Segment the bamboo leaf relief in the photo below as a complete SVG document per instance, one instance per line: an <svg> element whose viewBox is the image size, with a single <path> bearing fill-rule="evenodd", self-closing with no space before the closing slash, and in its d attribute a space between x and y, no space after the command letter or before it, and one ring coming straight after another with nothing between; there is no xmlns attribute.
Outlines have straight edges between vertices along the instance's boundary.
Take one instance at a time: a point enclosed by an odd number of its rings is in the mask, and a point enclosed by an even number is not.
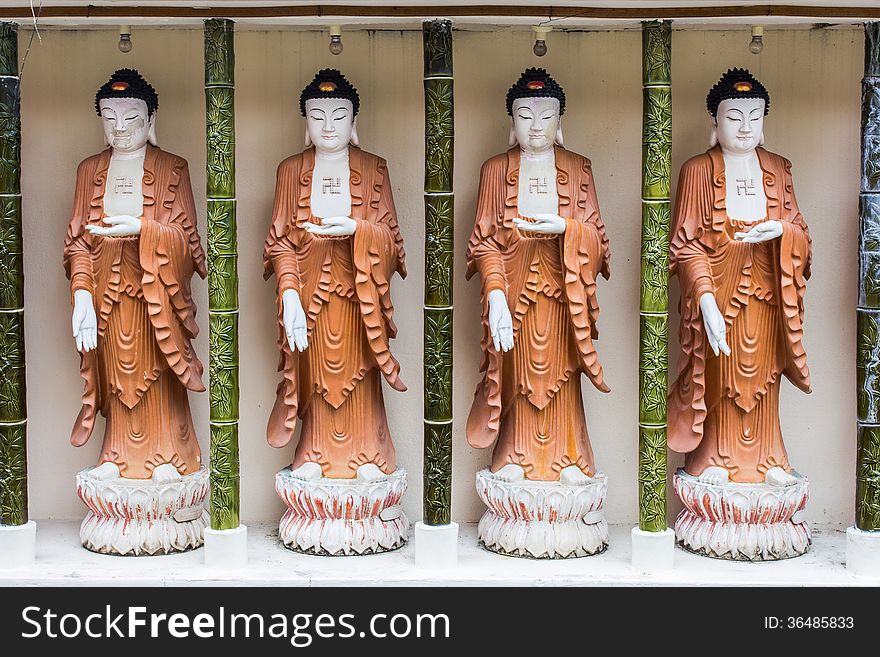
<svg viewBox="0 0 880 657"><path fill-rule="evenodd" d="M424 464L424 509L425 521L432 525L448 524L451 520L451 479L452 457L451 424L434 425L426 424L425 429Z"/></svg>
<svg viewBox="0 0 880 657"><path fill-rule="evenodd" d="M27 469L25 428L21 425L0 427L0 525L21 525L27 522Z"/></svg>
<svg viewBox="0 0 880 657"><path fill-rule="evenodd" d="M426 417L433 420L451 418L452 382L451 376L452 356L451 346L452 334L452 316L450 311L432 311L425 315L424 356L424 370Z"/></svg>
<svg viewBox="0 0 880 657"><path fill-rule="evenodd" d="M451 284L451 277L453 261L452 196L439 198L433 197L426 202L425 214L425 268L426 298L439 300L437 305L450 305L452 297Z"/></svg>

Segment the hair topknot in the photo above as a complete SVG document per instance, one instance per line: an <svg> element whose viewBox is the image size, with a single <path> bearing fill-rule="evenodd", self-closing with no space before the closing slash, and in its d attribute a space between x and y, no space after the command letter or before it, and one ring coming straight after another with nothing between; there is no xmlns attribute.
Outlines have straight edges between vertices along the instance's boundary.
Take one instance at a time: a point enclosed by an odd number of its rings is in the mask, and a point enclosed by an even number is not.
<svg viewBox="0 0 880 657"><path fill-rule="evenodd" d="M158 95L154 88L149 84L137 70L129 68L123 68L117 70L98 90L95 97L95 111L100 116L100 101L109 98L130 98L143 100L146 104L150 117L158 108Z"/></svg>
<svg viewBox="0 0 880 657"><path fill-rule="evenodd" d="M565 112L565 94L561 86L542 68L527 68L507 92L506 101L507 114L512 115L513 102L517 99L535 97L548 97L555 98L559 101L560 109L560 116Z"/></svg>
<svg viewBox="0 0 880 657"><path fill-rule="evenodd" d="M357 90L339 70L326 68L319 71L312 80L302 91L300 95L300 109L302 116L306 117L305 104L307 100L322 98L339 98L349 100L352 104L354 117L358 114L360 101Z"/></svg>
<svg viewBox="0 0 880 657"><path fill-rule="evenodd" d="M710 90L707 95L706 100L707 110L713 117L717 115L718 107L722 101L737 98L759 98L765 101L764 115L769 114L770 98L765 86L746 69L740 68L733 68L728 70Z"/></svg>

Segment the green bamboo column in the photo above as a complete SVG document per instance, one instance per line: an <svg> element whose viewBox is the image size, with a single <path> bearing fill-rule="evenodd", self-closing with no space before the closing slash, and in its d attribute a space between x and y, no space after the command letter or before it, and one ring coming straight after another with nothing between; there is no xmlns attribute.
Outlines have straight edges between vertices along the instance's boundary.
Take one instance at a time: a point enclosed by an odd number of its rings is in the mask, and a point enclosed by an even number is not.
<svg viewBox="0 0 880 657"><path fill-rule="evenodd" d="M450 20L430 20L423 23L425 115L425 271L424 350L424 523L428 525L448 525L451 520L452 449L452 331L453 309L452 286L453 262L453 194L452 190L454 133L453 128L452 25Z"/></svg>
<svg viewBox="0 0 880 657"><path fill-rule="evenodd" d="M643 155L639 371L639 530L658 532L667 530L666 512L667 452L666 442L668 327L668 265L670 202L671 136L671 22L650 21L642 23L643 71Z"/></svg>
<svg viewBox="0 0 880 657"><path fill-rule="evenodd" d="M238 289L235 178L234 81L234 23L226 19L212 19L204 22L207 159L208 258L209 316L209 354L211 526L214 530L236 529L239 525L239 494L240 484L238 434L239 407L238 348Z"/></svg>
<svg viewBox="0 0 880 657"><path fill-rule="evenodd" d="M0 525L22 525L28 522L26 432L27 419L25 373L24 295L20 169L20 83L18 65L17 25L4 21L0 26Z"/></svg>
<svg viewBox="0 0 880 657"><path fill-rule="evenodd" d="M857 319L857 405L858 437L856 491L856 527L861 530L880 531L880 21L865 24L865 70L862 85L862 164L860 194L860 229L859 252L860 268Z"/></svg>

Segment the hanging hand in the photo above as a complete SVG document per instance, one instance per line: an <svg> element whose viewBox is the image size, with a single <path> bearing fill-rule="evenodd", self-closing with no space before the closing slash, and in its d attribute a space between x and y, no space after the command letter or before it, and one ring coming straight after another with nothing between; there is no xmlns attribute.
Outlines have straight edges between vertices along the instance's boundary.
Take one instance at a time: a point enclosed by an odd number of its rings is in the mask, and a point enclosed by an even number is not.
<svg viewBox="0 0 880 657"><path fill-rule="evenodd" d="M512 317L503 291L497 289L490 291L488 299L489 307L488 317L490 332L496 351L506 352L513 348L513 342Z"/></svg>
<svg viewBox="0 0 880 657"><path fill-rule="evenodd" d="M308 346L306 322L306 316L303 309L298 292L289 288L282 293L283 317L284 328L291 351L304 351Z"/></svg>
<svg viewBox="0 0 880 657"><path fill-rule="evenodd" d="M81 352L87 352L95 349L97 345L97 319L91 293L86 290L76 290L74 294L74 309L72 317L72 332L76 342L77 350Z"/></svg>
<svg viewBox="0 0 880 657"><path fill-rule="evenodd" d="M303 224L307 232L321 236L349 236L355 233L357 226L357 221L349 217L340 216L324 218L320 225L315 223L307 222Z"/></svg>
<svg viewBox="0 0 880 657"><path fill-rule="evenodd" d="M550 213L536 213L533 218L533 222L519 217L513 218L513 224L522 230L526 231L550 234L563 234L566 230L566 220L558 215Z"/></svg>
<svg viewBox="0 0 880 657"><path fill-rule="evenodd" d="M731 351L726 341L726 326L724 317L718 308L714 295L710 291L702 295L699 300L705 330L709 341L710 346L717 357L721 351L726 355L730 355Z"/></svg>
<svg viewBox="0 0 880 657"><path fill-rule="evenodd" d="M736 232L733 239L746 243L758 243L771 240L780 237L783 231L781 222L777 220L770 220L759 223L746 232Z"/></svg>
<svg viewBox="0 0 880 657"><path fill-rule="evenodd" d="M140 234L142 223L140 218L135 217L128 215L120 215L111 217L105 217L102 222L110 227L105 227L97 225L88 225L84 227L93 235L97 235L109 237L118 236L134 236Z"/></svg>

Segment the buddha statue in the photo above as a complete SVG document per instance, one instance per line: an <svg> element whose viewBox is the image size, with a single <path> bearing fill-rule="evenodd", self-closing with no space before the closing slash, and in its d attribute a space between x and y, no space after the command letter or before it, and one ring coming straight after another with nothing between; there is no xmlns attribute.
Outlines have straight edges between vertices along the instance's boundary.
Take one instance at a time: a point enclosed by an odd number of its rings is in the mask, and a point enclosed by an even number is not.
<svg viewBox="0 0 880 657"><path fill-rule="evenodd" d="M803 341L803 298L810 273L811 239L795 198L790 161L764 149L764 120L771 102L766 88L745 69L729 70L707 94L707 107L711 121L710 150L687 161L681 168L671 231L670 272L679 278L681 290L680 354L678 375L669 394L668 441L672 450L686 454L684 470L675 481L686 506L700 499L704 488L720 495L727 484L765 484L760 490L780 496L791 512L782 515L786 521L806 503L806 480L793 472L782 438L779 414L779 392L783 376L806 393L811 389ZM721 557L751 559L779 558L780 546L739 551L735 545ZM758 508L748 508L741 515L743 521ZM794 524L806 526L797 515ZM685 544L699 552L699 544Z"/></svg>
<svg viewBox="0 0 880 657"><path fill-rule="evenodd" d="M96 92L95 109L102 122L107 149L84 160L78 167L73 210L64 245L64 263L73 298L72 330L81 359L81 374L85 384L81 408L70 439L74 446L84 445L91 435L98 411L107 419L98 465L79 478L81 497L101 496L99 482L118 480L149 480L157 486L181 482L185 476L203 479L200 450L189 407L188 391L203 392L202 366L191 345L198 332L190 283L193 273L206 276L205 261L196 226L196 214L186 160L158 148L156 138L157 93L135 69L120 69ZM190 515L200 517L203 494ZM100 551L112 551L105 545L86 545Z"/></svg>
<svg viewBox="0 0 880 657"><path fill-rule="evenodd" d="M382 378L396 391L407 390L399 375L400 367L390 350L388 341L396 335L389 287L393 274L406 275L403 244L398 226L387 165L383 159L358 148L357 122L360 100L356 88L338 70L324 69L301 92L299 109L306 122L306 150L283 161L278 168L274 208L264 252L265 276L276 275L281 379L267 429L268 443L281 448L291 441L298 418L303 425L290 469L280 472L276 487L286 499L285 489L318 491L307 482L348 480L368 484L394 476L396 482L384 482L402 494L406 475L398 468L383 401ZM345 553L389 549L388 545L347 544L299 544L293 534L285 532L286 520L282 521L282 539L292 549L334 554L337 548ZM296 513L288 512L287 520L305 521Z"/></svg>
<svg viewBox="0 0 880 657"><path fill-rule="evenodd" d="M590 160L564 148L560 119L566 109L564 90L544 69L527 69L507 93L506 106L511 119L510 150L488 160L482 167L475 223L467 251L467 276L480 275L483 302L482 377L467 421L467 438L474 448L494 447L489 472L478 475L478 489L486 501L485 486L509 485L508 495L522 482L548 482L561 487L599 486L581 393L581 374L586 374L597 389L608 392L594 346L599 310L596 295L597 276L609 277L610 252L599 210ZM605 548L604 537L596 537L592 545L578 543L572 550L555 551L552 545L538 555L522 546L501 548L496 551L538 557L582 556ZM481 531L481 541L490 549L503 543ZM604 488L582 515L600 508Z"/></svg>

